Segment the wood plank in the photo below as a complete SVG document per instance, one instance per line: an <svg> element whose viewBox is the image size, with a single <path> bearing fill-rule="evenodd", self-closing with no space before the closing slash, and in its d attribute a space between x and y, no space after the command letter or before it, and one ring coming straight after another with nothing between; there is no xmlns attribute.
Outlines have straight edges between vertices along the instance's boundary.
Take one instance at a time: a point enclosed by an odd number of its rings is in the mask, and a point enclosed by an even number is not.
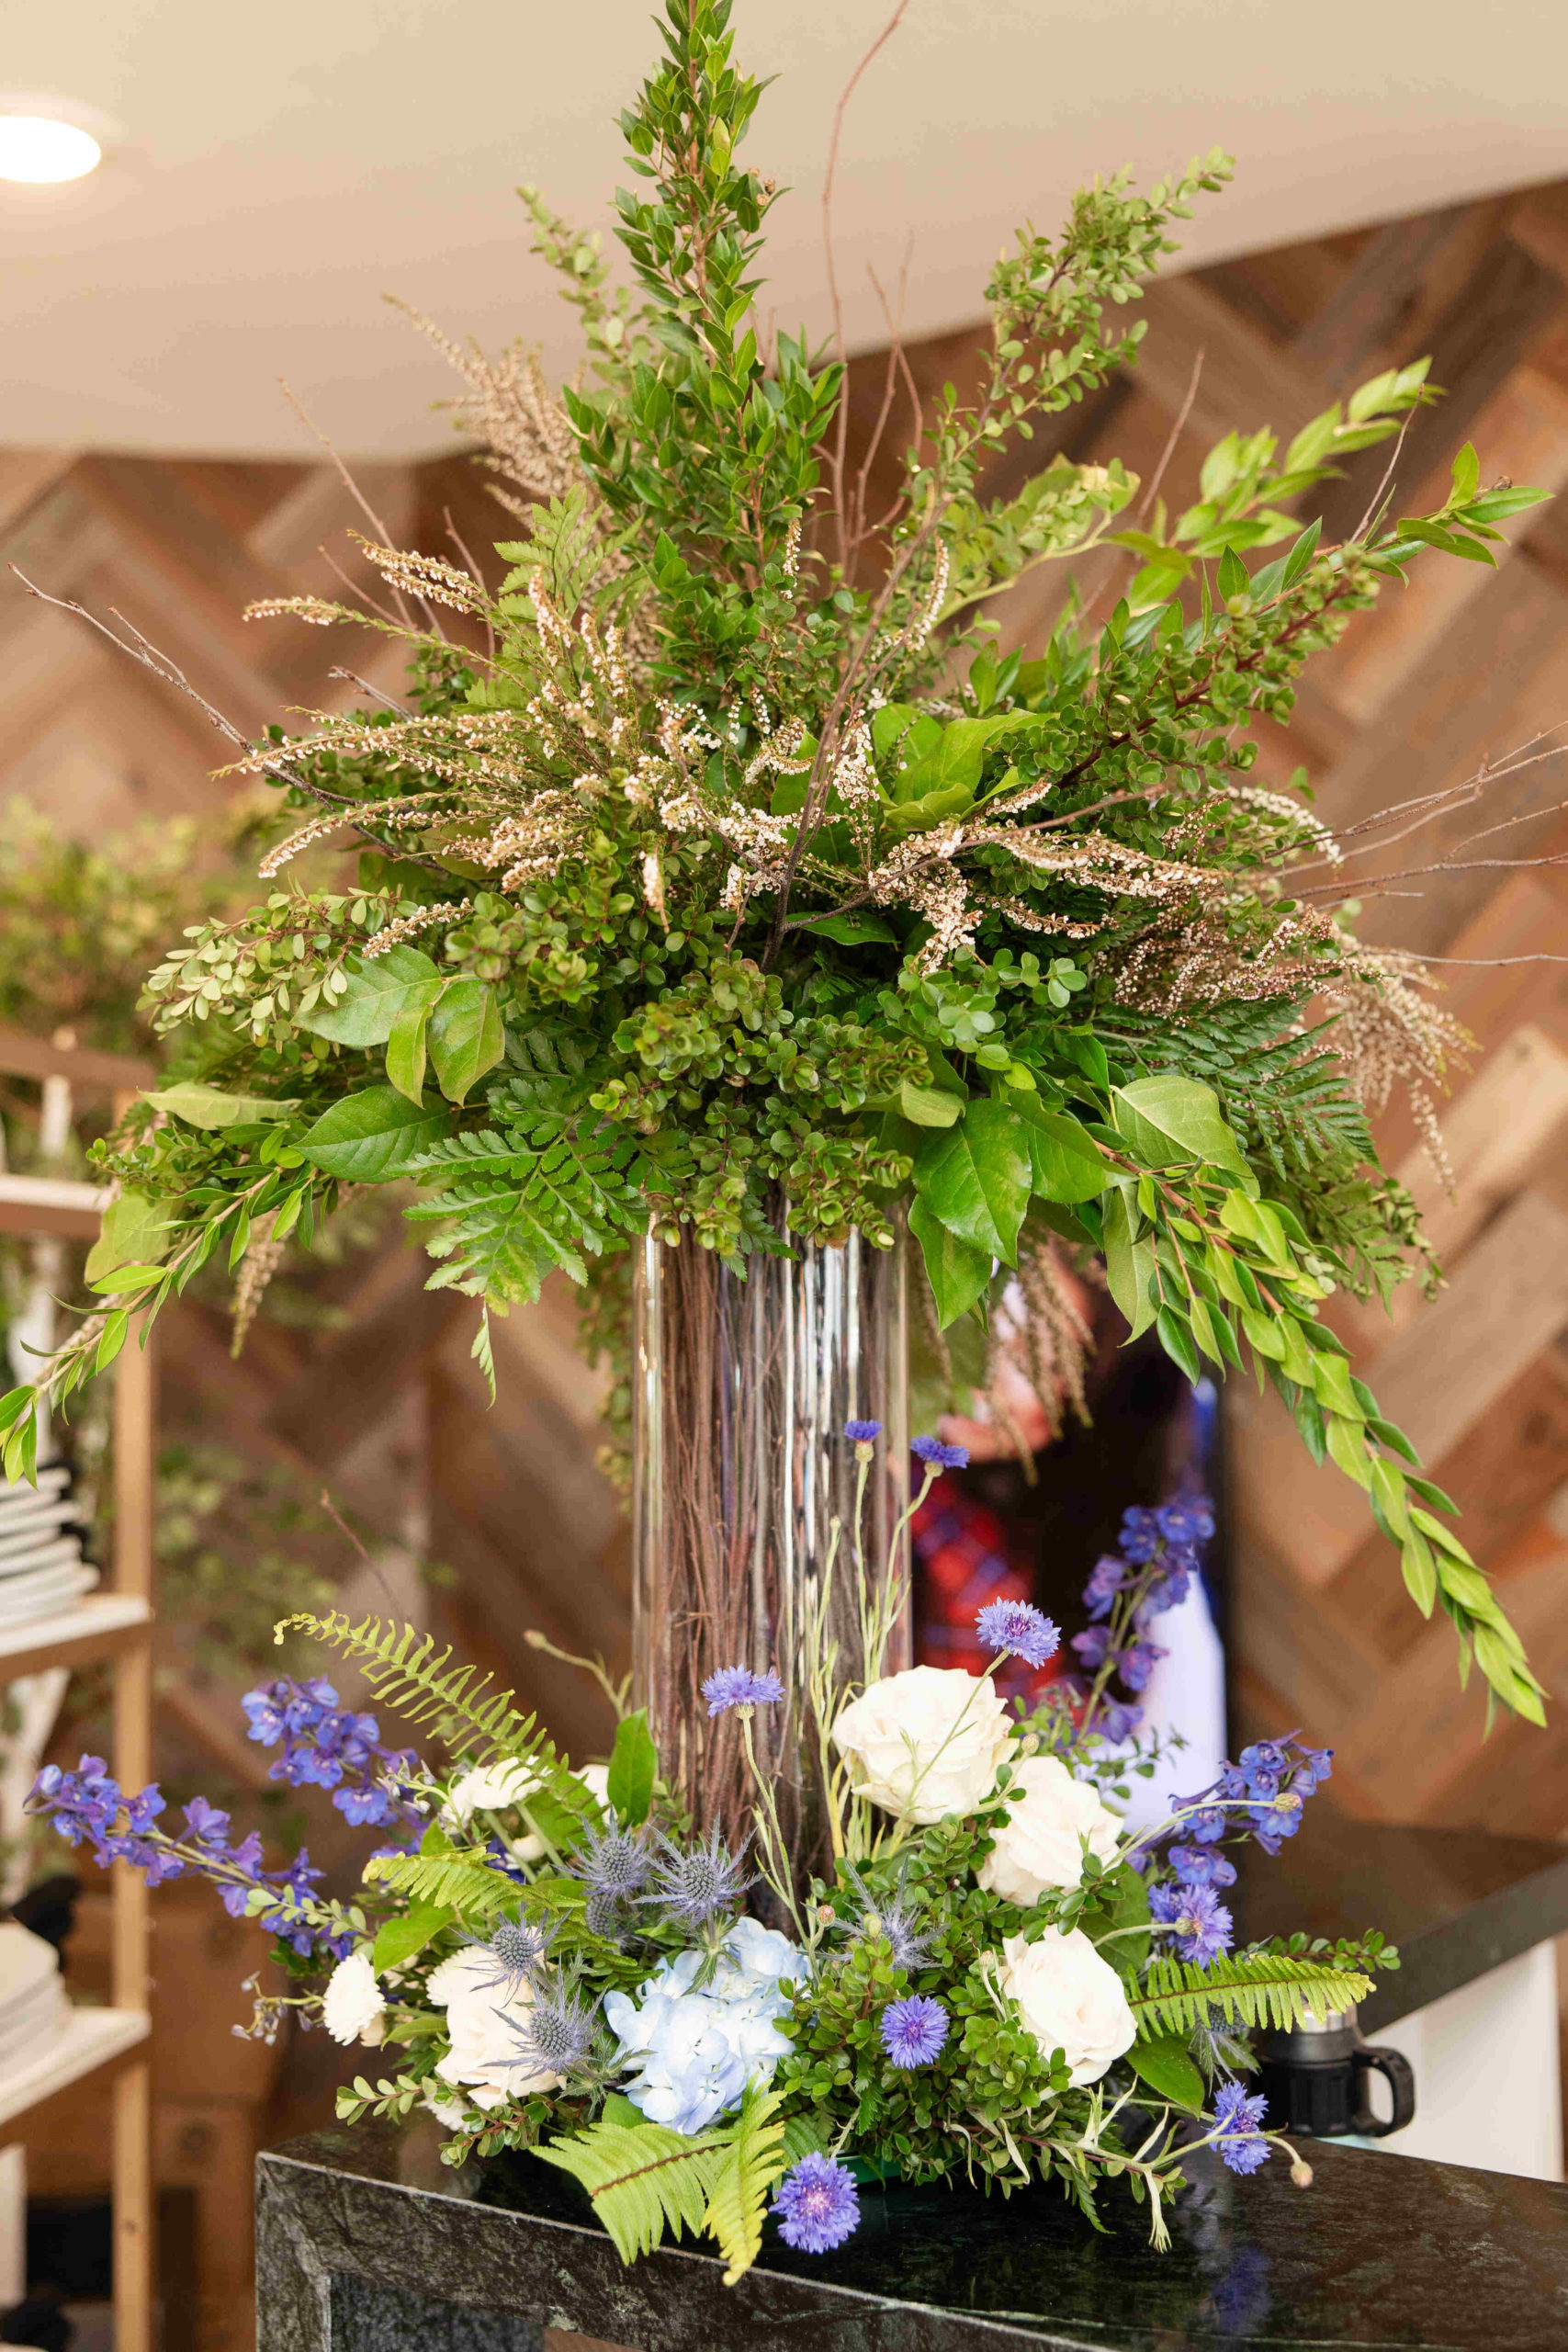
<svg viewBox="0 0 1568 2352"><path fill-rule="evenodd" d="M1452 1448L1568 1324L1568 1214L1536 1192L1519 1195L1472 1247L1440 1301L1393 1341L1377 1365L1376 1394L1384 1415L1406 1431L1426 1461L1438 1461ZM1238 1444L1234 1492L1237 1521L1283 1560L1310 1589L1324 1588L1351 1559L1366 1536L1365 1501L1359 1487L1310 1461L1282 1406L1272 1396L1257 1400L1237 1394Z"/></svg>

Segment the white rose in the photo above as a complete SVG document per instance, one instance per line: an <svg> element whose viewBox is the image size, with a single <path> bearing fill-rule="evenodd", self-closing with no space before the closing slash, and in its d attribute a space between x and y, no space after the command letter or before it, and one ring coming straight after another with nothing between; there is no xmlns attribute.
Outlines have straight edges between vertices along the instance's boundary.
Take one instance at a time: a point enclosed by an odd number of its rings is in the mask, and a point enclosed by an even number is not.
<svg viewBox="0 0 1568 2352"><path fill-rule="evenodd" d="M379 2045L384 2037L386 2010L368 1953L359 1950L337 1963L328 1982L323 1996L322 2021L331 2038L343 2045L358 2041L368 2046Z"/></svg>
<svg viewBox="0 0 1568 2352"><path fill-rule="evenodd" d="M991 1791L1013 1726L988 1678L920 1666L875 1682L840 1713L832 1730L833 1742L848 1762L854 1791L896 1815L921 1825L972 1812Z"/></svg>
<svg viewBox="0 0 1568 2352"><path fill-rule="evenodd" d="M465 1829L476 1812L502 1813L526 1800L540 1787L540 1776L528 1767L513 1759L468 1769L451 1785L442 1806L443 1824L450 1829ZM524 1863L539 1860L546 1851L543 1838L531 1832L507 1841L513 1857Z"/></svg>
<svg viewBox="0 0 1568 2352"><path fill-rule="evenodd" d="M574 1769L573 1776L592 1795L607 1815L613 1816L607 1794L609 1766L604 1762L593 1762Z"/></svg>
<svg viewBox="0 0 1568 2352"><path fill-rule="evenodd" d="M1014 1765L1008 1812L977 1877L980 1887L1025 1907L1036 1904L1046 1888L1075 1888L1082 1879L1082 1839L1102 1864L1113 1860L1122 1824L1089 1784L1076 1779L1060 1758L1026 1756ZM1012 1801L1012 1789L1021 1788L1022 1795Z"/></svg>
<svg viewBox="0 0 1568 2352"><path fill-rule="evenodd" d="M1060 2049L1068 2064L1072 2086L1082 2087L1098 2081L1135 2039L1136 2027L1121 1978L1081 1929L1066 1932L1049 1927L1032 1944L1019 1935L1004 1940L998 1977L1000 1987L1017 2002L1025 2025L1046 2056Z"/></svg>
<svg viewBox="0 0 1568 2352"><path fill-rule="evenodd" d="M433 1971L426 1985L429 2000L446 2008L450 2049L434 2070L445 2082L464 2087L476 2107L490 2110L511 2098L558 2087L561 2078L520 2053L520 2043L535 1997L532 1984L505 1980L491 1952L467 1946L448 1957Z"/></svg>

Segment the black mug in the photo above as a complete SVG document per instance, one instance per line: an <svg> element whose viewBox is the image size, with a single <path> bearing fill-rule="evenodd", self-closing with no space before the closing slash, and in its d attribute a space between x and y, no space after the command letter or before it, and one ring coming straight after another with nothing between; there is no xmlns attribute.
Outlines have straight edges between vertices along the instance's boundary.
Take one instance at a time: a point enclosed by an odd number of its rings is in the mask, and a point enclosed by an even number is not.
<svg viewBox="0 0 1568 2352"><path fill-rule="evenodd" d="M1348 2136L1380 2138L1409 2125L1416 2112L1415 2080L1410 2064L1398 2051L1364 2045L1357 2030L1354 2008L1317 2018L1308 2012L1290 2031L1268 2033L1261 2039L1258 2086L1268 2099L1266 2128L1318 2137ZM1387 2120L1378 2120L1371 2106L1370 2077L1381 2074L1393 2094L1393 2113Z"/></svg>

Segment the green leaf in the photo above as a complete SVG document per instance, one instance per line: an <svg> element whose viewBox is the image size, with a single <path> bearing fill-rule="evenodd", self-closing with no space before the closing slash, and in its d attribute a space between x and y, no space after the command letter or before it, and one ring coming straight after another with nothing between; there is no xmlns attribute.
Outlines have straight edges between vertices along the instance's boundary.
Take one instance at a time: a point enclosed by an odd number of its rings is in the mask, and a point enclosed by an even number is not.
<svg viewBox="0 0 1568 2352"><path fill-rule="evenodd" d="M1448 503L1450 506L1463 505L1472 498L1479 488L1480 477L1480 458L1472 444L1467 442L1452 460L1450 494Z"/></svg>
<svg viewBox="0 0 1568 2352"><path fill-rule="evenodd" d="M299 1026L344 1045L361 1049L386 1043L411 989L440 979L439 969L428 956L408 945L397 945L381 956L359 961L345 970L346 987L338 998L320 1003L309 1015L300 1016Z"/></svg>
<svg viewBox="0 0 1568 2352"><path fill-rule="evenodd" d="M1226 1121L1216 1091L1201 1081L1172 1073L1161 1073L1111 1090L1113 1124L1140 1159L1156 1168L1189 1159L1221 1169L1250 1193L1257 1191L1257 1181L1247 1165L1239 1142Z"/></svg>
<svg viewBox="0 0 1568 2352"><path fill-rule="evenodd" d="M630 1826L643 1823L649 1812L657 1772L657 1754L646 1710L639 1710L624 1717L618 1724L607 1775L606 1794L610 1806L621 1824Z"/></svg>
<svg viewBox="0 0 1568 2352"><path fill-rule="evenodd" d="M761 2251L764 2199L785 2168L784 2130L777 2112L782 2094L752 2082L745 2090L739 2120L713 2184L704 2219L705 2228L715 2236L727 2264L723 2284L732 2286L751 2267Z"/></svg>
<svg viewBox="0 0 1568 2352"><path fill-rule="evenodd" d="M156 1264L167 1254L170 1239L165 1206L135 1191L124 1191L104 1210L98 1237L85 1261L85 1278L90 1287L102 1287L102 1278L126 1264Z"/></svg>
<svg viewBox="0 0 1568 2352"><path fill-rule="evenodd" d="M442 1092L454 1102L462 1102L479 1078L502 1059L505 1040L494 990L486 983L469 975L448 981L429 1019L428 1051Z"/></svg>
<svg viewBox="0 0 1568 2352"><path fill-rule="evenodd" d="M1150 1962L1142 1990L1129 1990L1128 1999L1142 2039L1165 2034L1190 2034L1199 2024L1209 2022L1209 2004L1218 2008L1226 2024L1287 2030L1309 2010L1319 2016L1354 2007L1371 1990L1371 1980L1362 1974L1314 1961L1271 1953L1234 1953L1204 1966L1161 1957Z"/></svg>
<svg viewBox="0 0 1568 2352"><path fill-rule="evenodd" d="M1065 1114L1049 1111L1025 1096L1016 1110L1023 1124L1031 1161L1033 1192L1037 1196L1063 1204L1077 1204L1100 1195L1110 1184L1111 1172L1101 1152L1078 1121Z"/></svg>
<svg viewBox="0 0 1568 2352"><path fill-rule="evenodd" d="M1184 2038L1175 2034L1162 2034L1134 2042L1126 2054L1127 2064L1161 2098L1190 2110L1202 2111L1205 2088L1201 2072L1189 2054Z"/></svg>
<svg viewBox="0 0 1568 2352"><path fill-rule="evenodd" d="M428 1904L415 1904L404 1914L386 1919L378 1930L371 1955L371 1965L378 1974L400 1967L455 1921L456 1914L449 1906Z"/></svg>
<svg viewBox="0 0 1568 2352"><path fill-rule="evenodd" d="M915 1192L942 1223L962 1240L1010 1264L1014 1263L1018 1233L1030 1194L1032 1171L1023 1121L1016 1111L992 1099L974 1101L964 1122L947 1132L929 1136L916 1155L914 1176Z"/></svg>
<svg viewBox="0 0 1568 2352"><path fill-rule="evenodd" d="M174 1087L148 1093L141 1099L195 1126L205 1129L219 1129L233 1125L256 1124L281 1119L299 1107L298 1098L277 1099L229 1093L200 1081L183 1081Z"/></svg>
<svg viewBox="0 0 1568 2352"><path fill-rule="evenodd" d="M448 1130L449 1115L443 1107L430 1112L389 1086L376 1086L346 1097L331 1106L300 1140L299 1148L308 1161L343 1182L377 1182L388 1181L409 1158L430 1146Z"/></svg>
<svg viewBox="0 0 1568 2352"><path fill-rule="evenodd" d="M1227 545L1221 554L1218 573L1218 585L1222 598L1226 599L1248 594L1250 587L1250 580L1246 566L1232 547Z"/></svg>
<svg viewBox="0 0 1568 2352"><path fill-rule="evenodd" d="M920 1243L925 1270L932 1293L940 1329L945 1329L968 1311L986 1292L992 1277L994 1261L989 1251L976 1249L952 1233L917 1195L908 1213L909 1230Z"/></svg>
<svg viewBox="0 0 1568 2352"><path fill-rule="evenodd" d="M595 2211L626 2266L659 2244L665 2233L699 2234L705 2226L710 2192L724 2163L731 2135L727 2132L711 2132L693 2137L645 2120L633 2127L603 2119L584 2132L555 2140L532 2151L537 2158L571 2175L587 2189Z"/></svg>
<svg viewBox="0 0 1568 2352"><path fill-rule="evenodd" d="M1104 1216L1104 1250L1108 1286L1113 1300L1130 1325L1130 1337L1135 1339L1156 1319L1156 1306L1152 1293L1156 1254L1147 1238L1134 1239L1133 1215L1124 1191L1118 1185L1110 1197Z"/></svg>
<svg viewBox="0 0 1568 2352"><path fill-rule="evenodd" d="M432 1013L448 982L439 979L410 988L395 1015L387 1046L386 1070L389 1083L414 1104L422 1103L425 1072L428 1026Z"/></svg>
<svg viewBox="0 0 1568 2352"><path fill-rule="evenodd" d="M799 927L814 935L826 938L840 945L851 946L867 944L897 944L897 934L885 918L872 913L852 911L805 920Z"/></svg>
<svg viewBox="0 0 1568 2352"><path fill-rule="evenodd" d="M906 1080L900 1087L898 1099L901 1114L914 1125L927 1128L945 1129L954 1125L963 1114L965 1107L963 1098L946 1090L921 1086Z"/></svg>

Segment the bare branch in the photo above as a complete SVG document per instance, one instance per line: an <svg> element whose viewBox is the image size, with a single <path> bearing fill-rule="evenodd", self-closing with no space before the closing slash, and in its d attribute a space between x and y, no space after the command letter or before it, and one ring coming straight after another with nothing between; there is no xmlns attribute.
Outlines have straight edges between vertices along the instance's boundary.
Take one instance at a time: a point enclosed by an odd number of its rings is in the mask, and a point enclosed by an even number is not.
<svg viewBox="0 0 1568 2352"><path fill-rule="evenodd" d="M832 196L843 123L848 105L862 76L901 23L909 0L898 0L891 17L858 62L840 95L835 109L820 201L826 271L834 325L834 348L839 362L847 369L848 357L835 261L831 218ZM835 427L834 450L830 464L833 503L838 533L840 569L848 568L844 481L847 447L847 404L841 390Z"/></svg>

